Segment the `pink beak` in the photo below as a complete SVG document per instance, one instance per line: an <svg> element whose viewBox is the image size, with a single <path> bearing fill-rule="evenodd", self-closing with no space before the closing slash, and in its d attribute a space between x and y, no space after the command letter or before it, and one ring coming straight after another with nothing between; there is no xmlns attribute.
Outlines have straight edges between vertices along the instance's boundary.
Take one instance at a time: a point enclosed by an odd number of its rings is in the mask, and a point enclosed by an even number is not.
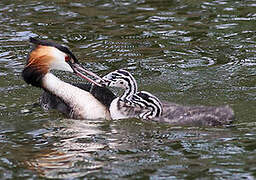
<svg viewBox="0 0 256 180"><path fill-rule="evenodd" d="M104 82L104 80L99 76L92 72L88 70L86 70L80 65L76 63L74 64L72 64L74 72L78 75L84 79L85 79L90 82L98 86L102 87L102 84L101 86L100 82ZM97 80L96 81L88 77L80 72L81 71L85 73L90 76L95 77Z"/></svg>

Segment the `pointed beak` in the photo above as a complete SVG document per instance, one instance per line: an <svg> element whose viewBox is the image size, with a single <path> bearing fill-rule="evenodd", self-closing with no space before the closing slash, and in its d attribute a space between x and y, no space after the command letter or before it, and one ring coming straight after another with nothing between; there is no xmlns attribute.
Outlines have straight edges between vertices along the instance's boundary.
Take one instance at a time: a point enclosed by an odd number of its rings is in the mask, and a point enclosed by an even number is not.
<svg viewBox="0 0 256 180"><path fill-rule="evenodd" d="M105 81L99 76L92 72L88 70L85 70L81 65L77 63L74 63L71 65L73 69L75 74L76 74L82 78L85 79L90 82L98 86L102 87L102 83L100 83ZM90 78L83 74L84 73L95 78L97 79L95 80L94 80Z"/></svg>

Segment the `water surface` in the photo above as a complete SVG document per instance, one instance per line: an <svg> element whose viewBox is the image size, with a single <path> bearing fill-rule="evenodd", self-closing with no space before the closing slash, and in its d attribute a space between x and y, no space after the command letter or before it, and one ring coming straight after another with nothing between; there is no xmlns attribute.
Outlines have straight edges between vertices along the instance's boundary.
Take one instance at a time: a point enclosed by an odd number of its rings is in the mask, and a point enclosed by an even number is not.
<svg viewBox="0 0 256 180"><path fill-rule="evenodd" d="M202 178L217 179L254 179L256 175L256 111L256 76L255 23L256 15L255 11L256 1L229 1L225 0L213 1L200 0L196 1L177 0L149 1L144 0L118 1L26 1L4 1L0 2L0 136L0 179L77 178L104 179L198 179ZM188 105L218 105L229 104L235 111L236 121L232 126L211 128L187 127L179 127L131 119L118 121L99 121L67 119L56 111L44 112L37 104L41 90L25 84L21 77L26 58L31 48L28 42L29 36L52 40L70 47L84 66L101 75L120 68L125 68L133 73L139 84L139 89L150 91L163 100ZM81 79L62 72L54 73L66 81L78 81Z"/></svg>

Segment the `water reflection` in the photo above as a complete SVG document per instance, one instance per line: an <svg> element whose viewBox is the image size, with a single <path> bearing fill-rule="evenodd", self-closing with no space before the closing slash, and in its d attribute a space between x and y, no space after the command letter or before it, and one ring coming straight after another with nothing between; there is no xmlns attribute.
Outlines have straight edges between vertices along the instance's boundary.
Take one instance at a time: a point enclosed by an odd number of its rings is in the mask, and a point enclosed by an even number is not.
<svg viewBox="0 0 256 180"><path fill-rule="evenodd" d="M234 164L233 161L222 165L222 159L226 159L234 154L238 155L245 152L243 148L238 146L233 143L237 140L232 134L229 129L214 129L204 130L199 128L165 127L160 124L145 123L138 120L129 121L125 120L110 122L99 121L63 119L59 121L50 122L44 125L48 132L40 130L40 132L29 132L34 135L42 133L43 138L53 142L50 146L46 145L42 146L44 142L38 142L39 146L44 147L37 150L25 163L28 168L39 173L41 177L52 178L68 178L89 177L102 178L106 176L110 178L124 177L137 174L153 173L155 177L162 177L164 171L169 170L168 174L180 171L186 171L191 168L191 173L203 164L207 163L209 168L214 171L211 163L217 161L222 166L229 168L232 166L240 166L241 163ZM220 140L226 144L219 144ZM154 170L157 166L160 170ZM205 169L205 173L210 171ZM182 166L178 165L183 162Z"/></svg>
<svg viewBox="0 0 256 180"><path fill-rule="evenodd" d="M55 121L45 125L45 128L49 128L54 130L48 133L44 133L44 138L50 139L54 138L59 140L54 143L52 148L44 149L35 154L32 159L26 162L26 164L29 168L34 170L38 172L41 176L49 178L73 178L85 176L89 172L96 170L103 166L104 166L104 162L96 159L91 155L98 151L105 148L107 144L105 143L104 139L101 139L99 135L103 133L102 129L101 131L102 122L88 121L83 121L68 119L64 119L60 121Z"/></svg>

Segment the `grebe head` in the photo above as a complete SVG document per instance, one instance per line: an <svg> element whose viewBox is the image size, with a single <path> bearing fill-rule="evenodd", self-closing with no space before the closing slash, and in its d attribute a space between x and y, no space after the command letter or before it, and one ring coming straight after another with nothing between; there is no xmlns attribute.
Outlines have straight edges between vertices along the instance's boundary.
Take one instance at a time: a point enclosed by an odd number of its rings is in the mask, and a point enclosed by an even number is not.
<svg viewBox="0 0 256 180"><path fill-rule="evenodd" d="M68 48L61 45L55 43L42 40L38 40L34 38L30 37L30 42L35 44L35 48L31 51L28 57L27 63L22 73L24 80L29 84L39 87L41 87L41 80L43 76L47 73L52 70L61 70L71 72L84 78L93 83L98 85L99 84L81 73L80 70L88 74L97 78L97 79L101 79L100 77L93 73L87 70L83 69L81 65L80 66L77 59L74 55Z"/></svg>
<svg viewBox="0 0 256 180"><path fill-rule="evenodd" d="M111 87L118 87L124 89L131 89L135 88L137 92L137 85L136 81L132 75L127 71L122 69L121 69L114 71L106 75L102 78L104 84Z"/></svg>
<svg viewBox="0 0 256 180"><path fill-rule="evenodd" d="M137 91L137 85L136 81L132 75L127 71L125 70L119 69L108 74L102 78L103 82L100 83L104 83L102 84L112 87L118 87L126 90L124 91L123 95L120 98L120 100L125 101L130 100L133 94L135 94Z"/></svg>

